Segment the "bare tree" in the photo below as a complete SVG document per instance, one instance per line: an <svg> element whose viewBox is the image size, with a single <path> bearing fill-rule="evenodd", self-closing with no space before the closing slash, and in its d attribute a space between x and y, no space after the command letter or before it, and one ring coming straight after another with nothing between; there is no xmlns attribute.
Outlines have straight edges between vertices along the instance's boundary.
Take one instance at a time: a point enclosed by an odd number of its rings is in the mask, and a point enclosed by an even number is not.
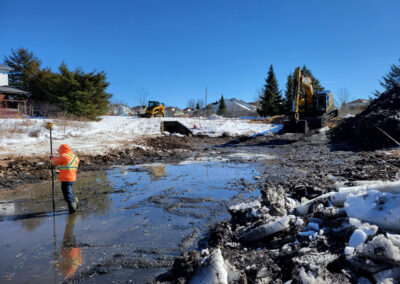
<svg viewBox="0 0 400 284"><path fill-rule="evenodd" d="M341 107L344 107L349 100L350 96L348 90L345 88L341 88L338 93L337 98L339 103Z"/></svg>
<svg viewBox="0 0 400 284"><path fill-rule="evenodd" d="M147 100L149 93L147 89L145 88L138 88L140 87L136 88L136 93L139 103L141 107L146 106L148 101Z"/></svg>
<svg viewBox="0 0 400 284"><path fill-rule="evenodd" d="M188 108L194 109L196 105L195 100L193 99L189 99L187 105Z"/></svg>

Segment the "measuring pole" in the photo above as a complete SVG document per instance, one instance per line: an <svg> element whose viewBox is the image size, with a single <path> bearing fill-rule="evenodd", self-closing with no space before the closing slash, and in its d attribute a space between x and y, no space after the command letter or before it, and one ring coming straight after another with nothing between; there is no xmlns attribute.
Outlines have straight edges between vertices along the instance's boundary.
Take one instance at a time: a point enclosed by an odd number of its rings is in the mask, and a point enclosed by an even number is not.
<svg viewBox="0 0 400 284"><path fill-rule="evenodd" d="M51 165L52 181L52 198L53 212L53 216L55 213L55 197L54 174L54 169ZM51 155L53 155L52 138L52 131L53 123L50 122L46 124L49 129L50 133L50 147Z"/></svg>

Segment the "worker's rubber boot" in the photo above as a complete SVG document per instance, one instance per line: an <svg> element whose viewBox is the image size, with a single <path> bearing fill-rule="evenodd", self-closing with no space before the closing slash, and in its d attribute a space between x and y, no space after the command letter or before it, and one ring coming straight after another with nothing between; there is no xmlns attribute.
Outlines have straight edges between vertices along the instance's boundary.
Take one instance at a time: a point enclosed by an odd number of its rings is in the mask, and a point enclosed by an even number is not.
<svg viewBox="0 0 400 284"><path fill-rule="evenodd" d="M78 205L76 201L73 201L75 202L69 203L68 204L69 213L71 214L75 213L78 209Z"/></svg>
<svg viewBox="0 0 400 284"><path fill-rule="evenodd" d="M77 197L75 195L75 198L76 208L79 209L79 202Z"/></svg>

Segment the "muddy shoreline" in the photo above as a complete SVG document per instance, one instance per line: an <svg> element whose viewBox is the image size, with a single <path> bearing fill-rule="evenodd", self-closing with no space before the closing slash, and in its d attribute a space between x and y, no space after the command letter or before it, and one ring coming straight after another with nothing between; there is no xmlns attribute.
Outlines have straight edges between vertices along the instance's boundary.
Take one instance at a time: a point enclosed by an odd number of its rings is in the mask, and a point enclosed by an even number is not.
<svg viewBox="0 0 400 284"><path fill-rule="evenodd" d="M139 146L137 140L132 142L133 146L128 143L123 144L120 149L111 150L105 154L97 154L93 155L85 153L76 152L81 161L78 174L82 175L86 172L100 170L109 168L114 165L135 165L147 163L161 162L166 163L181 161L198 154L205 155L208 148L216 146L222 145L232 140L232 137L219 137L215 138L207 137L188 137L162 136L161 137L141 138ZM49 167L48 156L34 156L32 157L19 155L9 157L0 159L0 189L11 189L22 184L33 183L51 180L51 173ZM74 145L71 145L72 150Z"/></svg>

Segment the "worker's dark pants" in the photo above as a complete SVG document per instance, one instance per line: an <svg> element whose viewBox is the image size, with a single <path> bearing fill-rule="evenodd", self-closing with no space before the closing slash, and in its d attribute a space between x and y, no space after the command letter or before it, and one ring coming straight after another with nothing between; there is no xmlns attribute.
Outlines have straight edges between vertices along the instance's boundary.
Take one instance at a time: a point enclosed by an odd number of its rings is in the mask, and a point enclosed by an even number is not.
<svg viewBox="0 0 400 284"><path fill-rule="evenodd" d="M72 192L72 187L74 183L75 182L61 182L61 187L64 198L66 202L70 204L75 201L75 198Z"/></svg>

